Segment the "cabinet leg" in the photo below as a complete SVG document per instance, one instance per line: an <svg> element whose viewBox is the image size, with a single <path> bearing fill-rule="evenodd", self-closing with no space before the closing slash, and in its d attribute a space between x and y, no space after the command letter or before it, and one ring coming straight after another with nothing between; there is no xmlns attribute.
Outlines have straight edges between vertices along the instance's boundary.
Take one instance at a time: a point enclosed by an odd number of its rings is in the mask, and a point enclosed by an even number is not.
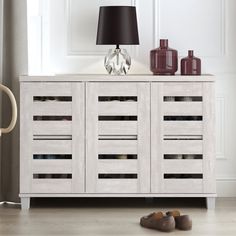
<svg viewBox="0 0 236 236"><path fill-rule="evenodd" d="M21 209L24 210L29 210L30 206L30 197L21 197Z"/></svg>
<svg viewBox="0 0 236 236"><path fill-rule="evenodd" d="M206 205L207 209L212 210L216 209L215 208L215 197L207 197L206 200Z"/></svg>

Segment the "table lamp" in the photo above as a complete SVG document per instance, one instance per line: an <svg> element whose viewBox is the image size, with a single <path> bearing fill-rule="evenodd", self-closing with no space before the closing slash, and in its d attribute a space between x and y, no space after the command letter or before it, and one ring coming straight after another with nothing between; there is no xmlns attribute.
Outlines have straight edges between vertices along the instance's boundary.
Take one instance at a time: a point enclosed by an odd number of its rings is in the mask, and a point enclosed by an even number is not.
<svg viewBox="0 0 236 236"><path fill-rule="evenodd" d="M109 49L108 53L105 58L104 63L105 67L109 74L120 75L128 74L127 73L130 68L131 64L131 58L125 49L121 49L119 45L138 45L139 41L137 21L136 12L136 8L131 6L104 6L100 7L98 24L97 33L97 38L96 45L116 45L116 49Z"/></svg>

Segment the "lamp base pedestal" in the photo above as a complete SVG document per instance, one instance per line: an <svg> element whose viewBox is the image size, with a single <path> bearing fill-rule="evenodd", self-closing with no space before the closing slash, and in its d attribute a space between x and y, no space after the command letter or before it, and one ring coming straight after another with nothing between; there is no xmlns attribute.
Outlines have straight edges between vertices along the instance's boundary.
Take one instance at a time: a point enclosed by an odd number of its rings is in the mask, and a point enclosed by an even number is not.
<svg viewBox="0 0 236 236"><path fill-rule="evenodd" d="M118 46L115 50L111 49L109 50L107 55L106 56L104 61L104 65L106 69L109 74L118 75L123 75L127 74L129 69L130 69L131 63L131 58L127 52L127 50L125 49L120 49Z"/></svg>

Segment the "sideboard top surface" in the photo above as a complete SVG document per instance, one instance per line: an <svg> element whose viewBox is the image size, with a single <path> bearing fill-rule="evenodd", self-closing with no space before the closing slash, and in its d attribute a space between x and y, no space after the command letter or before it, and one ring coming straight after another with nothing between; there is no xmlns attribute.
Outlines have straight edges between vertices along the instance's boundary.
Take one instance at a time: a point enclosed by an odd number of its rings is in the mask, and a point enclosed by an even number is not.
<svg viewBox="0 0 236 236"><path fill-rule="evenodd" d="M134 75L118 76L98 74L99 75L93 74L75 74L77 75L70 74L66 74L62 75L45 76L43 75L31 76L25 76L27 75L20 76L20 82L214 82L216 78L212 75L190 76L183 76L179 75L171 76L164 76L142 75Z"/></svg>

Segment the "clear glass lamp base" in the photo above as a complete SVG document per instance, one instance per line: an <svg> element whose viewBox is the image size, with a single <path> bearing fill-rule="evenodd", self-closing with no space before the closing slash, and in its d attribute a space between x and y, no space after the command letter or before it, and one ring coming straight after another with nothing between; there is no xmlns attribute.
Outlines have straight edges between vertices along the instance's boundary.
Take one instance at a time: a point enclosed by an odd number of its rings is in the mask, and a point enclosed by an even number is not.
<svg viewBox="0 0 236 236"><path fill-rule="evenodd" d="M114 50L112 49L111 48L105 58L104 65L109 74L118 75L123 75L127 74L128 70L130 69L131 63L131 58L125 49L121 49L119 48Z"/></svg>

